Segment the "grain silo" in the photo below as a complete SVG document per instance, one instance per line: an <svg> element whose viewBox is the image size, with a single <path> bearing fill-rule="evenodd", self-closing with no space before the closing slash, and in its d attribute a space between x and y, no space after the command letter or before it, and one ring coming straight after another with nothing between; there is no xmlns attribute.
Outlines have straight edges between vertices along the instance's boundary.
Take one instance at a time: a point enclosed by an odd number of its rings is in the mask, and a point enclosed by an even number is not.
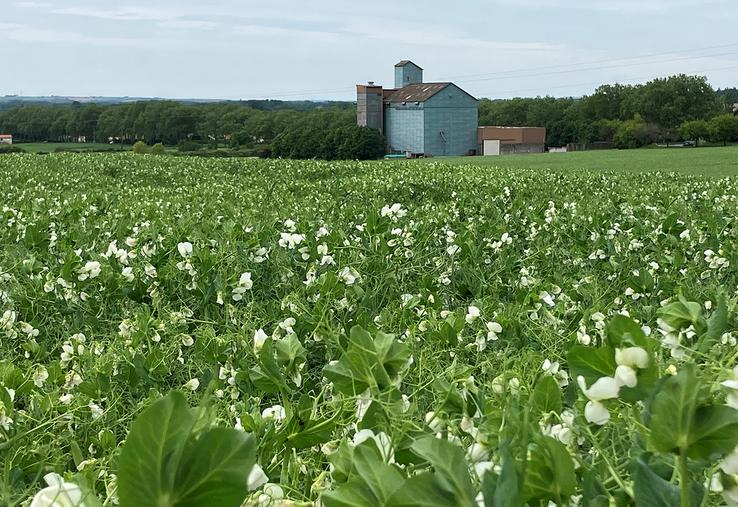
<svg viewBox="0 0 738 507"><path fill-rule="evenodd" d="M359 125L377 129L385 135L390 153L403 153L413 156L455 156L475 154L477 149L478 100L453 83L447 82L423 83L423 68L410 61L404 60L395 65L395 88L385 89L372 83L357 86L357 121Z"/></svg>

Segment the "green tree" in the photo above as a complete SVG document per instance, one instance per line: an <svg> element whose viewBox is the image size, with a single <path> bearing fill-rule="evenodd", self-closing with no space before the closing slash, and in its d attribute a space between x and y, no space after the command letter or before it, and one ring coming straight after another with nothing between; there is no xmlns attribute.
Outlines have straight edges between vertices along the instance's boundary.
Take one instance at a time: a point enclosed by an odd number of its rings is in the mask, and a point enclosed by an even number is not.
<svg viewBox="0 0 738 507"><path fill-rule="evenodd" d="M657 79L649 82L639 91L638 108L639 113L647 123L652 123L667 129L677 129L686 121L701 119L709 119L720 111L720 103L716 93L704 76L689 76L683 74L661 79Z"/></svg>
<svg viewBox="0 0 738 507"><path fill-rule="evenodd" d="M709 124L711 141L722 142L724 146L729 142L734 142L738 141L738 117L731 115L721 115L712 119Z"/></svg>
<svg viewBox="0 0 738 507"><path fill-rule="evenodd" d="M694 140L698 147L700 139L707 139L710 135L710 126L708 122L704 120L691 120L683 123L680 130L681 137L685 140Z"/></svg>
<svg viewBox="0 0 738 507"><path fill-rule="evenodd" d="M641 116L637 115L632 119L622 123L619 128L614 137L614 142L618 148L623 149L639 148L655 143L659 134L658 127L647 123Z"/></svg>
<svg viewBox="0 0 738 507"><path fill-rule="evenodd" d="M630 85L623 85L619 84L609 85L610 84L598 87L593 94L582 99L582 107L583 113L590 121L605 120L624 120L633 116L633 112L627 113L633 96L637 89Z"/></svg>

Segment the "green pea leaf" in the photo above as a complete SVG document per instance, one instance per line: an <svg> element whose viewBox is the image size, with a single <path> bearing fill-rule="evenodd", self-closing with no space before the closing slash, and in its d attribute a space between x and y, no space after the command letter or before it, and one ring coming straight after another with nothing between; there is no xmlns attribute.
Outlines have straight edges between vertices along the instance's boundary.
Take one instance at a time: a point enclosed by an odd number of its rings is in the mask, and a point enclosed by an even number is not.
<svg viewBox="0 0 738 507"><path fill-rule="evenodd" d="M567 362L573 377L584 376L588 383L590 383L604 376L612 376L617 366L615 360L615 352L613 348L609 347L600 347L598 348L575 345L570 348L567 355Z"/></svg>
<svg viewBox="0 0 738 507"><path fill-rule="evenodd" d="M730 453L738 444L738 411L729 406L721 405L702 407L696 410L694 425L690 433L690 439L688 453L690 457L705 459Z"/></svg>
<svg viewBox="0 0 738 507"><path fill-rule="evenodd" d="M681 369L678 374L665 380L654 396L651 406L650 427L651 431L650 442L653 449L660 452L668 452L679 453L679 448L688 448L694 423L699 387L699 383L696 377L694 364L686 364Z"/></svg>
<svg viewBox="0 0 738 507"><path fill-rule="evenodd" d="M118 490L121 507L141 505L170 505L175 486L176 475L182 452L195 424L195 418L182 393L174 392L168 396L157 401L143 412L133 423L120 457L118 474L119 480Z"/></svg>
<svg viewBox="0 0 738 507"><path fill-rule="evenodd" d="M560 413L562 409L562 394L558 384L552 376L548 375L544 375L538 381L532 395L530 402L531 412L537 416L541 414L546 414L551 412Z"/></svg>
<svg viewBox="0 0 738 507"><path fill-rule="evenodd" d="M151 505L162 507L203 507L211 505L238 507L246 497L248 476L255 463L256 445L253 436L236 430L223 428L210 428L197 438L194 432L196 417L181 393L175 392L156 402L142 413L133 424L120 458L118 476L120 503L121 507Z"/></svg>
<svg viewBox="0 0 738 507"><path fill-rule="evenodd" d="M453 505L471 505L476 495L472 484L463 450L458 446L450 442L432 437L427 437L417 440L411 447L412 452L426 460L432 465L435 472L435 476L439 487L450 494L454 499Z"/></svg>
<svg viewBox="0 0 738 507"><path fill-rule="evenodd" d="M535 500L547 500L560 503L575 493L576 486L576 478L574 470L574 464L568 451L562 443L550 437L541 437L532 445L525 475L523 493L524 497L527 502Z"/></svg>

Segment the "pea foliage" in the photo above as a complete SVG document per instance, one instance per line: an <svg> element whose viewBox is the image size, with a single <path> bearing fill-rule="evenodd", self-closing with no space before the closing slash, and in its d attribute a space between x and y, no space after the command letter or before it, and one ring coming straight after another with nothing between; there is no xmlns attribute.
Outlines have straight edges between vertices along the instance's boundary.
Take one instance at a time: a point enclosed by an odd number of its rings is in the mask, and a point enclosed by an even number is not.
<svg viewBox="0 0 738 507"><path fill-rule="evenodd" d="M0 462L0 503L6 504L159 506L319 505L328 506L713 505L738 503L738 363L735 272L738 231L738 180L656 173L630 174L566 170L543 172L441 164L186 159L123 155L8 155L0 160Z"/></svg>

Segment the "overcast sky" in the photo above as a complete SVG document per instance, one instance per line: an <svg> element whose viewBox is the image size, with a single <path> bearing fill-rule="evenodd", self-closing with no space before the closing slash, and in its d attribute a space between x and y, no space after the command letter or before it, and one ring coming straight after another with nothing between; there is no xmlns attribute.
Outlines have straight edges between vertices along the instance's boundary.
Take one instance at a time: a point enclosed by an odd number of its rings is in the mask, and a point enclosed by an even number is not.
<svg viewBox="0 0 738 507"><path fill-rule="evenodd" d="M356 84L371 80L392 87L394 63L409 58L425 69L426 81L454 81L478 98L546 95L577 96L590 92L601 82L633 83L680 72L707 75L714 87L738 86L738 1L729 0L471 0L451 2L434 0L373 0L366 2L347 0L211 0L207 2L188 0L68 0L28 1L0 0L0 94L193 98L354 99Z"/></svg>

